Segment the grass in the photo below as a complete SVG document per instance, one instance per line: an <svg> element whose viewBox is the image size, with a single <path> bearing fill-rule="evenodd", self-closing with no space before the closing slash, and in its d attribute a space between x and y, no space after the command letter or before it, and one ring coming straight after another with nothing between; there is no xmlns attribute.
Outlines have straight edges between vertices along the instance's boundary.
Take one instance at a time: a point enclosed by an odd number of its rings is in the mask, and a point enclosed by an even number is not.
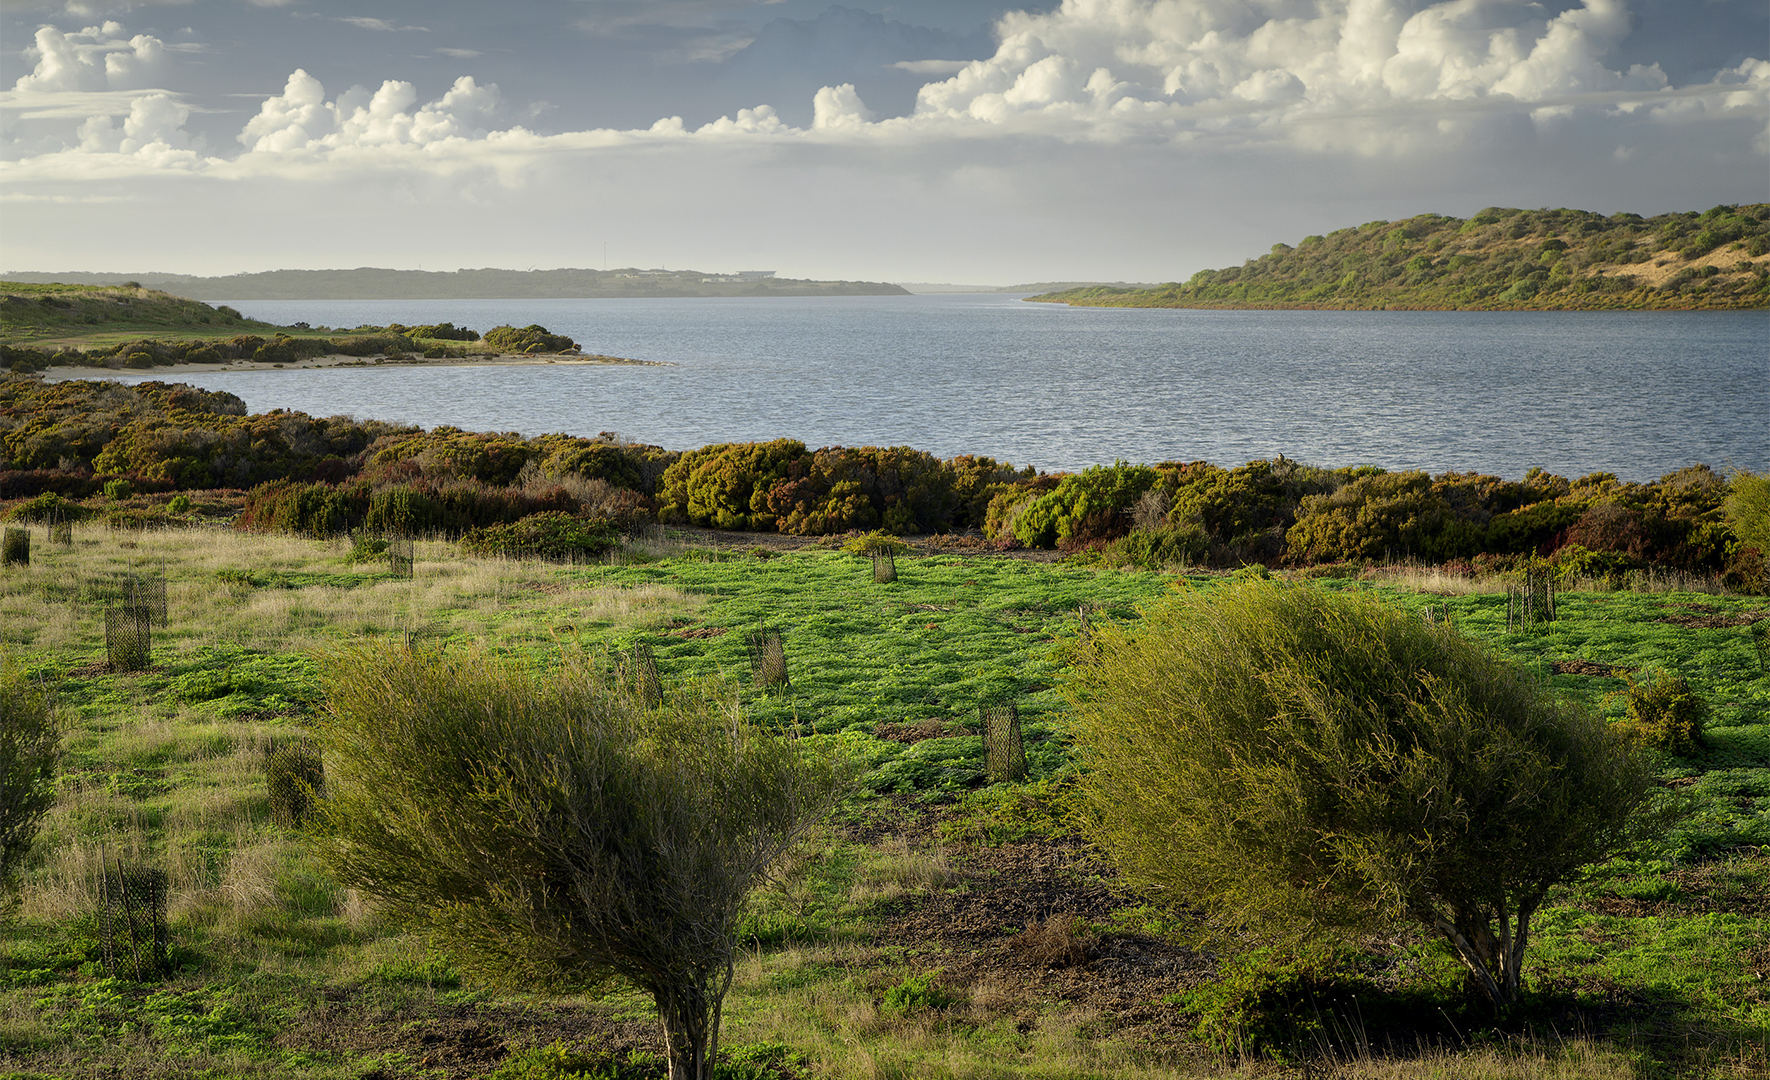
<svg viewBox="0 0 1770 1080"><path fill-rule="evenodd" d="M198 529L138 533L78 529L72 549L50 546L39 527L31 565L0 572L0 646L55 689L67 728L60 794L34 848L18 918L0 941L0 1076L464 1076L490 1073L504 1046L645 1049L651 1006L629 988L557 1000L496 991L467 979L362 898L329 880L300 835L272 824L262 765L267 742L301 732L320 708L317 667L327 649L362 636L428 635L456 646L472 642L544 666L565 652L651 645L664 681L719 674L736 681L756 716L844 742L869 770L832 827L786 859L751 913L724 1025L726 1047L786 1046L810 1075L834 1077L1222 1077L1300 1075L1258 1054L1221 1056L1192 1041L1153 977L1117 1002L1087 997L1088 977L965 968L966 952L904 927L921 913L979 901L1005 884L987 870L1002 852L1049 860L1074 849L1064 819L1065 713L1054 685L1074 646L1082 603L1099 619L1136 619L1138 605L1173 587L1209 587L1209 579L943 554L899 558L899 581L874 585L868 560L817 549L773 555L710 553L668 540L601 565L572 566L463 558L449 543L419 542L413 580L348 560L349 544ZM1403 569L1325 586L1372 589L1483 639L1620 721L1623 667L1679 671L1712 703L1709 743L1699 758L1662 758L1663 776L1691 812L1654 852L1608 865L1552 897L1526 968L1534 997L1524 1016L1501 1024L1458 1009L1458 990L1430 945L1408 939L1366 943L1366 962L1387 972L1394 993L1444 1005L1458 1033L1371 1031L1310 1058L1311 1075L1399 1077L1746 1077L1766 1068L1770 1004L1770 688L1742 619L1767 612L1765 600L1689 591L1568 591L1558 621L1508 635L1502 585ZM91 917L100 862L122 857L165 867L178 974L146 986L105 978ZM155 631L152 669L132 676L105 672L101 595L119 574L165 570L170 626ZM1007 699L1020 707L1031 774L1025 784L985 786L978 707ZM1090 941L1187 932L1186 919L1124 898L1083 927ZM760 624L783 630L791 687L754 688L744 638ZM1012 896L984 949L1064 912ZM1053 874L1104 897L1109 881ZM1208 978L1213 960L1201 956L1187 981Z"/></svg>

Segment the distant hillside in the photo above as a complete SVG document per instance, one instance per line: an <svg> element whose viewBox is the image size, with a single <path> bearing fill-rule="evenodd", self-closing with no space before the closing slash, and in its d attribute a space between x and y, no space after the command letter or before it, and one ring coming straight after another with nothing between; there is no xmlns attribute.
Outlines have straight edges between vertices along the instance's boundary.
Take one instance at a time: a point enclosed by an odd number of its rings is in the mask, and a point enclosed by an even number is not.
<svg viewBox="0 0 1770 1080"><path fill-rule="evenodd" d="M820 281L685 271L557 269L525 271L486 269L434 272L362 268L347 270L283 270L212 278L162 273L106 274L79 272L14 272L0 276L0 283L58 283L92 285L118 285L125 281L203 301L298 299L557 299L630 297L908 295L900 286L882 282Z"/></svg>
<svg viewBox="0 0 1770 1080"><path fill-rule="evenodd" d="M1281 243L1240 267L1200 271L1188 281L1143 289L1095 287L1045 293L1031 300L1094 306L1211 308L1560 310L1762 308L1770 305L1770 204L1752 204L1646 218L1631 214L1604 216L1577 210L1486 209L1466 221L1429 213L1398 222L1379 221L1303 239L1296 247Z"/></svg>
<svg viewBox="0 0 1770 1080"><path fill-rule="evenodd" d="M114 287L61 287L0 281L0 341L15 343L58 338L92 338L109 334L164 335L233 335L272 328L267 323L245 319L231 308L221 308L128 283Z"/></svg>

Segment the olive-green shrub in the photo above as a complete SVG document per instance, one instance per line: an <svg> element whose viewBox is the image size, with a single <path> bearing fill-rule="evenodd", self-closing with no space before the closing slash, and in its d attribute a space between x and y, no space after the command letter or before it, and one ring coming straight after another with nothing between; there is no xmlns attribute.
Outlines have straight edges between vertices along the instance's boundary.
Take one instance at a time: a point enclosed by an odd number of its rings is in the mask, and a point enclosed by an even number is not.
<svg viewBox="0 0 1770 1080"><path fill-rule="evenodd" d="M25 859L42 818L54 803L56 795L55 773L59 755L59 735L51 704L45 691L9 660L0 657L0 915L11 909Z"/></svg>
<svg viewBox="0 0 1770 1080"><path fill-rule="evenodd" d="M723 997L732 980L740 912L767 870L835 802L844 773L836 757L749 722L726 690L704 685L680 690L654 710L619 693L587 663L568 663L541 677L484 653L427 651L383 645L335 652L321 663L328 708L319 731L328 773L321 852L340 880L376 898L390 913L429 931L461 963L498 981L534 987L582 988L618 974L648 993L658 1006L673 1078L711 1080Z"/></svg>
<svg viewBox="0 0 1770 1080"><path fill-rule="evenodd" d="M1354 927L1409 919L1450 942L1481 992L1498 1007L1516 998L1532 917L1551 887L1632 843L1651 786L1648 770L1624 737L1588 711L1552 698L1541 684L1453 631L1365 596L1256 579L1215 588L1182 591L1150 608L1138 625L1101 627L1068 680L1087 827L1130 882L1173 904L1199 904L1229 929L1252 929L1272 939L1314 937L1317 927Z"/></svg>
<svg viewBox="0 0 1770 1080"><path fill-rule="evenodd" d="M1682 675L1658 670L1639 677L1630 673L1624 674L1627 690L1627 716L1637 735L1648 745L1679 756L1690 756L1701 752L1710 706Z"/></svg>

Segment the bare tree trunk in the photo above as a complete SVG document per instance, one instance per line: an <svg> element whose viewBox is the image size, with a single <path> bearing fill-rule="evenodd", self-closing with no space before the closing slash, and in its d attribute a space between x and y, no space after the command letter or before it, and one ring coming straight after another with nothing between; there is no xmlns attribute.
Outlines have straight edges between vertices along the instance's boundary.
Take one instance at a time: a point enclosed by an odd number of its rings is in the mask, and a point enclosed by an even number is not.
<svg viewBox="0 0 1770 1080"><path fill-rule="evenodd" d="M724 970L705 981L692 977L683 978L667 986L650 988L663 1026L670 1080L712 1080L717 1052L723 999L731 983L733 968L728 960Z"/></svg>
<svg viewBox="0 0 1770 1080"><path fill-rule="evenodd" d="M679 985L653 992L662 1025L667 1056L669 1080L712 1080L712 1054L710 1046L712 1034L712 1009L699 986Z"/></svg>

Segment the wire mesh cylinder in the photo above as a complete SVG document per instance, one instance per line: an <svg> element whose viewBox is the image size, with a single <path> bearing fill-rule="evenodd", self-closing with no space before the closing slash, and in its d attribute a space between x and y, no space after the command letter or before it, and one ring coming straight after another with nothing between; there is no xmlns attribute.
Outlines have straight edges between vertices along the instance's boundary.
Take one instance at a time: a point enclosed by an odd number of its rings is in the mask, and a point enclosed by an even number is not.
<svg viewBox="0 0 1770 1080"><path fill-rule="evenodd" d="M107 655L112 671L126 672L146 670L151 663L151 615L144 606L130 604L107 606L105 613Z"/></svg>
<svg viewBox="0 0 1770 1080"><path fill-rule="evenodd" d="M986 755L986 767L990 780L996 783L1023 779L1027 773L1024 743L1016 705L1008 703L1003 705L985 706L980 708Z"/></svg>
<svg viewBox="0 0 1770 1080"><path fill-rule="evenodd" d="M51 522L48 528L48 537L51 544L64 547L71 547L73 542L73 535L72 522L65 520L57 520Z"/></svg>
<svg viewBox="0 0 1770 1080"><path fill-rule="evenodd" d="M389 562L389 571L392 576L410 579L415 577L415 566L414 543L410 538L396 537L388 541L387 554Z"/></svg>
<svg viewBox="0 0 1770 1080"><path fill-rule="evenodd" d="M765 689L783 688L789 685L789 676L783 638L779 631L761 628L751 634L748 642L755 686Z"/></svg>
<svg viewBox="0 0 1770 1080"><path fill-rule="evenodd" d="M163 565L156 574L130 574L125 580L123 587L123 602L125 606L139 607L145 610L152 625L158 628L166 628L168 624L167 588Z"/></svg>
<svg viewBox="0 0 1770 1080"><path fill-rule="evenodd" d="M25 528L6 528L0 539L0 566L29 565L30 559L30 534Z"/></svg>
<svg viewBox="0 0 1770 1080"><path fill-rule="evenodd" d="M661 683L654 655L650 644L638 643L620 660L620 681L634 700L647 708L655 708L662 704Z"/></svg>
<svg viewBox="0 0 1770 1080"><path fill-rule="evenodd" d="M267 790L272 819L278 826L289 829L299 829L309 820L317 800L323 792L324 778L322 758L319 748L305 739L272 740L266 747L264 757Z"/></svg>
<svg viewBox="0 0 1770 1080"><path fill-rule="evenodd" d="M873 577L874 583L889 583L897 580L897 574L894 555L890 553L875 553L872 557Z"/></svg>
<svg viewBox="0 0 1770 1080"><path fill-rule="evenodd" d="M104 864L98 922L102 954L107 973L114 977L146 982L170 971L170 950L166 926L167 876L163 870L140 865L127 865L119 860Z"/></svg>

